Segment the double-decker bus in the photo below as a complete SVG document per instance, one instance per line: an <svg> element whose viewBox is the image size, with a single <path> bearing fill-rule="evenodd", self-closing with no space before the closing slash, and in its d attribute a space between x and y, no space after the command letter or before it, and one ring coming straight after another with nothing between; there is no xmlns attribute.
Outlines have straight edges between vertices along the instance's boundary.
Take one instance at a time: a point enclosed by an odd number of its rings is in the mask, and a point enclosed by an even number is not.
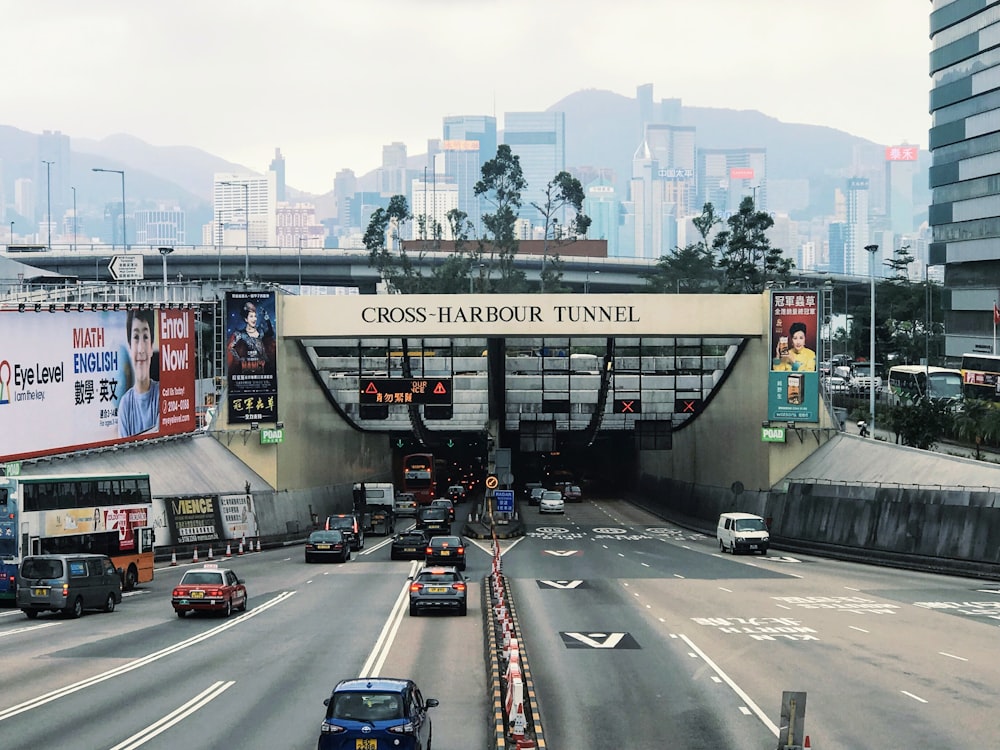
<svg viewBox="0 0 1000 750"><path fill-rule="evenodd" d="M892 404L912 404L924 397L937 400L958 401L962 399L963 385L963 376L960 370L932 366L916 365L897 365L889 368L888 383Z"/></svg>
<svg viewBox="0 0 1000 750"><path fill-rule="evenodd" d="M33 554L84 553L106 554L121 571L123 587L126 591L153 579L154 529L150 526L152 503L148 474L4 476L0 478L0 599L13 600L16 593L15 578L22 558Z"/></svg>
<svg viewBox="0 0 1000 750"><path fill-rule="evenodd" d="M995 404L1000 402L1000 355L971 353L962 355L961 371L963 384L963 397L967 400L975 399L990 402Z"/></svg>
<svg viewBox="0 0 1000 750"><path fill-rule="evenodd" d="M428 505L436 496L436 469L433 455L429 453L416 453L403 456L403 491L412 493L417 501L418 505Z"/></svg>

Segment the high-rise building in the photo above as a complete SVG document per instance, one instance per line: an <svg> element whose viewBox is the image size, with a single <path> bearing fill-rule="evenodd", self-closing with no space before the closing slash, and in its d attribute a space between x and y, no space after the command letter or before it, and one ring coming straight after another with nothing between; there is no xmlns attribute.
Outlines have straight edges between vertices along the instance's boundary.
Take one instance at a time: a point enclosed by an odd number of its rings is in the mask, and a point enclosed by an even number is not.
<svg viewBox="0 0 1000 750"><path fill-rule="evenodd" d="M428 143L428 158L434 160L437 153L453 150L448 144L457 145L459 153L453 153L451 157L446 156L445 173L454 178L459 190L459 209L466 213L475 230L476 236L482 237L483 230L481 216L483 212L482 198L474 195L474 187L481 177L482 166L488 161L495 158L497 150L497 133L496 118L492 116L476 115L472 116L447 116L443 118L443 139ZM469 141L476 144L476 160L474 170L472 168Z"/></svg>
<svg viewBox="0 0 1000 750"><path fill-rule="evenodd" d="M497 131L496 118L492 116L478 115L474 116L446 116L443 120L443 141L474 141L478 142L479 167L496 156L497 148Z"/></svg>
<svg viewBox="0 0 1000 750"><path fill-rule="evenodd" d="M633 171L630 186L635 215L635 258L657 258L666 254L676 246L678 234L677 220L693 212L695 189L695 128L688 126L677 126L661 124L647 125L644 139L633 158Z"/></svg>
<svg viewBox="0 0 1000 750"><path fill-rule="evenodd" d="M358 180L353 170L346 168L336 173L334 180L334 192L337 208L337 221L339 226L345 229L350 227L350 202L353 196L357 192Z"/></svg>
<svg viewBox="0 0 1000 750"><path fill-rule="evenodd" d="M275 155L270 164L269 171L275 173L275 181L276 201L281 202L286 200L285 164L285 160L280 151L280 148L275 148Z"/></svg>
<svg viewBox="0 0 1000 750"><path fill-rule="evenodd" d="M933 125L928 134L931 154L930 185L933 194L928 215L932 238L928 251L930 266L944 266L945 300L951 303L945 310L945 357L957 358L966 352L993 352L993 308L1000 285L1000 225L994 205L1000 198L1000 187L996 180L1000 158L1000 112L994 87L984 84L1000 70L995 48L984 34L1000 8L1000 2L988 2L972 8L964 2L943 6L930 13L932 90L930 100Z"/></svg>
<svg viewBox="0 0 1000 750"><path fill-rule="evenodd" d="M469 237L482 237L481 206L481 198L475 195L475 186L481 176L479 142L474 140L444 140L440 142L441 149L432 165L434 182L445 181L454 185L457 192L457 203L456 208L466 214L466 221L474 227ZM415 193L413 197L414 204L418 197Z"/></svg>
<svg viewBox="0 0 1000 750"><path fill-rule="evenodd" d="M140 245L186 245L185 212L177 207L170 208L162 207L155 210L145 209L136 209L134 213L135 229L135 244Z"/></svg>
<svg viewBox="0 0 1000 750"><path fill-rule="evenodd" d="M216 173L213 179L213 202L215 218L212 236L219 239L216 244L240 246L246 243L251 247L273 247L277 245L276 207L276 174L272 171L265 176Z"/></svg>
<svg viewBox="0 0 1000 750"><path fill-rule="evenodd" d="M382 163L378 173L378 188L381 195L388 197L399 195L406 195L406 190L408 186L407 177L407 148L405 143L395 142L382 147Z"/></svg>
<svg viewBox="0 0 1000 750"><path fill-rule="evenodd" d="M869 276L869 254L864 248L870 244L869 205L869 182L867 178L854 177L847 180L847 214L843 273L848 275ZM876 269L881 268L879 258L875 258Z"/></svg>
<svg viewBox="0 0 1000 750"><path fill-rule="evenodd" d="M317 221L315 205L311 203L292 203L286 201L277 203L276 212L276 230L277 246L282 247L323 247L326 233L325 228Z"/></svg>
<svg viewBox="0 0 1000 750"><path fill-rule="evenodd" d="M26 178L19 178L14 181L14 208L17 213L25 217L33 217L35 214L35 185L33 180Z"/></svg>
<svg viewBox="0 0 1000 750"><path fill-rule="evenodd" d="M831 222L829 225L829 231L827 270L831 273L840 274L844 274L847 237L847 226L845 222Z"/></svg>
<svg viewBox="0 0 1000 750"><path fill-rule="evenodd" d="M447 216L449 211L459 208L460 197L458 184L448 178L438 175L439 179L435 179L433 184L418 178L412 182L412 207L411 212L414 218L410 226L409 239L434 239L439 227L441 240L455 240Z"/></svg>
<svg viewBox="0 0 1000 750"><path fill-rule="evenodd" d="M697 154L697 182L696 211L700 212L705 203L711 203L718 214L725 216L737 212L744 197L753 197L757 211L769 211L766 148L712 149L701 148Z"/></svg>
<svg viewBox="0 0 1000 750"><path fill-rule="evenodd" d="M598 179L585 186L585 198L583 204L583 213L590 217L592 221L588 231L588 239L602 239L607 241L607 251L608 257L618 257L621 207L620 200L614 185L607 179Z"/></svg>
<svg viewBox="0 0 1000 750"><path fill-rule="evenodd" d="M522 204L519 216L539 227L544 225L543 215L535 206L544 207L546 187L560 172L565 171L565 114L561 112L507 112L504 117L504 130L503 141L518 158L527 187L522 193ZM565 216L557 217L561 224L565 224Z"/></svg>

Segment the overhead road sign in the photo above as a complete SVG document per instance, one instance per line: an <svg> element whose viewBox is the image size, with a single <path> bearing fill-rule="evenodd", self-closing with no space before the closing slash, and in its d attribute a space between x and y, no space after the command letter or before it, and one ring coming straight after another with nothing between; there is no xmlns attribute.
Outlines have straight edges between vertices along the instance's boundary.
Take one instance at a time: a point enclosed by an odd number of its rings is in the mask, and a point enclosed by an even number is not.
<svg viewBox="0 0 1000 750"><path fill-rule="evenodd" d="M452 405L452 378L363 378L360 382L360 404L415 404Z"/></svg>
<svg viewBox="0 0 1000 750"><path fill-rule="evenodd" d="M115 281L134 280L140 280L144 278L143 269L143 256L139 253L127 255L117 255L113 256L107 268Z"/></svg>

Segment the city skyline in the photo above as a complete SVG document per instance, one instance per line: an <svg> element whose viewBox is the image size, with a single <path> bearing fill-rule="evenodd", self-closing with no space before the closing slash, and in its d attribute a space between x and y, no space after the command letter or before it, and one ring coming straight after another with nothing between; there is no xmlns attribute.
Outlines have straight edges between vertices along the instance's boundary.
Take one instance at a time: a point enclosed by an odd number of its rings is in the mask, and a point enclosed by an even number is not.
<svg viewBox="0 0 1000 750"><path fill-rule="evenodd" d="M154 145L191 145L262 173L277 146L288 163L287 184L319 195L331 190L336 172L348 168L360 175L380 166L383 145L402 141L413 154L425 151L427 140L442 137L442 119L449 115L494 115L502 131L506 112L542 111L580 89L604 89L632 98L638 85L653 83L656 99L680 98L685 105L758 110L781 121L825 125L886 145L908 142L925 148L929 126L927 10L901 0L885 0L874 7L862 0L825 4L776 4L774 14L737 0L669 1L654 7L636 1L530 4L523 0L458 5L451 0L350 2L180 2L165 15L119 0L98 0L85 6L58 0L43 5L21 4L5 10L9 59L31 60L18 76L8 77L4 123L33 133L51 129L94 140L125 132Z"/></svg>

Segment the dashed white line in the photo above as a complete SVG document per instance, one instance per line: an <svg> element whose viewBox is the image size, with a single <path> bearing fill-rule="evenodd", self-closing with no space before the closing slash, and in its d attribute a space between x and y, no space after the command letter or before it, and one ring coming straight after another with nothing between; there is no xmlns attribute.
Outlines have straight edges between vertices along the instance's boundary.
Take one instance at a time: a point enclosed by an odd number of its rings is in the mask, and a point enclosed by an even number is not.
<svg viewBox="0 0 1000 750"><path fill-rule="evenodd" d="M181 721L220 695L235 683L234 681L223 682L219 681L171 713L140 731L114 747L110 750L134 750Z"/></svg>
<svg viewBox="0 0 1000 750"><path fill-rule="evenodd" d="M868 633L871 632L863 628L857 626L851 625L850 628L858 631L864 633Z"/></svg>
<svg viewBox="0 0 1000 750"><path fill-rule="evenodd" d="M950 658L962 661L968 661L967 658L955 655L945 652L937 652L941 655Z"/></svg>
<svg viewBox="0 0 1000 750"><path fill-rule="evenodd" d="M919 702L924 704L928 703L928 701L916 695L904 690L899 691L905 695Z"/></svg>

